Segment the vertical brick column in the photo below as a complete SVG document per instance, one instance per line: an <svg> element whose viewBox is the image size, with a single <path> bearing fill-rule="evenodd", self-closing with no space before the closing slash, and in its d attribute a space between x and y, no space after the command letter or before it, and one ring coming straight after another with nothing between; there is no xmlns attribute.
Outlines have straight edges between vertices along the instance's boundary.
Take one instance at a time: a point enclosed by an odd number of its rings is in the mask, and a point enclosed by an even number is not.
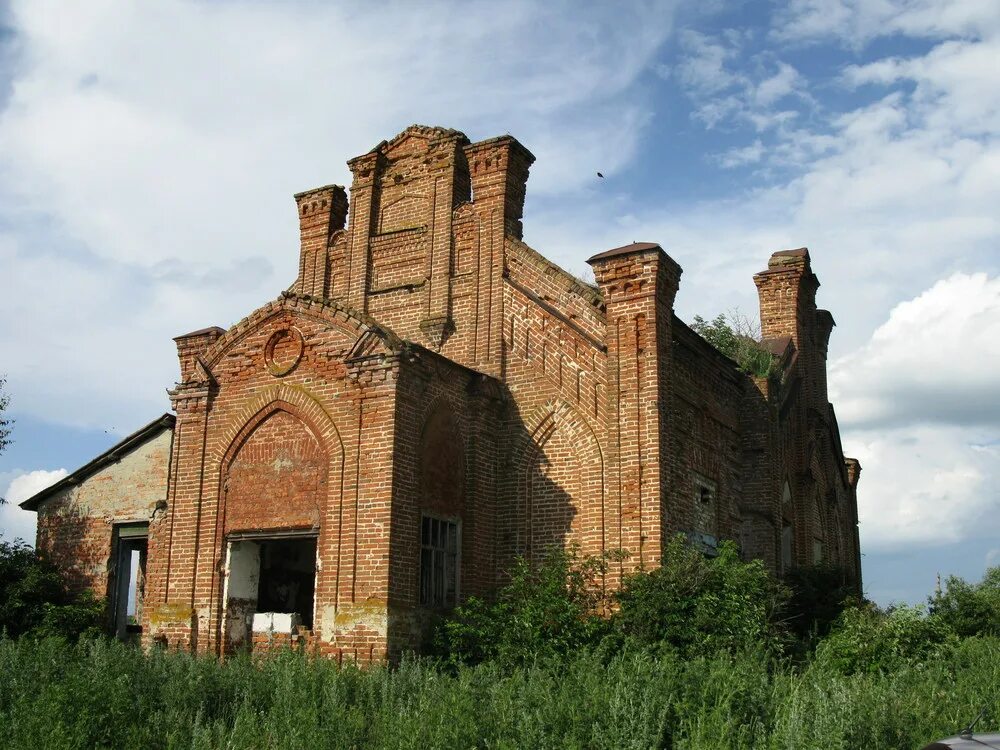
<svg viewBox="0 0 1000 750"><path fill-rule="evenodd" d="M187 649L196 647L198 642L195 613L194 583L201 495L202 490L204 445L212 386L198 362L198 357L225 332L220 327L212 327L175 337L182 380L170 394L173 407L177 414L172 445L166 507L157 510L151 523L147 559L145 606L143 612L144 640L146 644L157 642Z"/></svg>
<svg viewBox="0 0 1000 750"><path fill-rule="evenodd" d="M325 646L337 655L362 662L386 660L389 649L389 575L395 419L395 390L398 379L399 359L378 355L348 362L348 375L355 385L356 423L344 431L349 450L347 465L353 476L346 477L338 567L338 586L335 622L322 624L324 642L333 634L332 644ZM351 461L350 452L355 452L356 460Z"/></svg>
<svg viewBox="0 0 1000 750"><path fill-rule="evenodd" d="M608 442L609 491L605 513L608 548L620 547L630 553L623 568L632 569L659 565L662 550L664 482L668 471L664 461L669 444L666 417L669 377L672 307L682 269L654 243L638 243L602 253L589 259L605 301L607 322Z"/></svg>
<svg viewBox="0 0 1000 750"><path fill-rule="evenodd" d="M203 475L204 444L210 394L208 383L188 382L177 386L170 394L177 417L174 433L167 506L150 527L150 547L147 559L147 578L146 601L143 612L144 640L187 650L199 648L198 618L195 609L195 573L198 555L198 533Z"/></svg>
<svg viewBox="0 0 1000 750"><path fill-rule="evenodd" d="M300 294L323 297L329 282L329 261L327 253L330 236L336 231L345 227L348 205L346 192L342 186L329 185L295 194L300 226L300 258L297 288Z"/></svg>
<svg viewBox="0 0 1000 750"><path fill-rule="evenodd" d="M848 539L853 548L851 563L846 566L851 580L859 594L863 593L862 570L857 508L857 489L862 468L860 462L854 458L845 458L845 462L850 490L850 506L852 511L849 521L851 526Z"/></svg>
<svg viewBox="0 0 1000 750"><path fill-rule="evenodd" d="M380 152L374 151L351 160L347 163L353 174L350 203L351 205L348 248L347 303L359 311L367 312L367 297L370 281L370 241L377 218L377 172L383 167L384 157Z"/></svg>
<svg viewBox="0 0 1000 750"><path fill-rule="evenodd" d="M504 240L508 236L520 240L523 233L521 221L528 173L535 157L513 137L503 136L465 146L472 189L473 204L479 221L479 266L477 270L479 308L474 355L476 369L496 377L502 377L503 363L502 334L504 314L502 280L506 265Z"/></svg>
<svg viewBox="0 0 1000 750"><path fill-rule="evenodd" d="M754 276L760 302L761 333L766 340L790 336L797 350L802 351L805 343L804 338L815 314L815 292L820 284L811 270L809 254L806 248L774 252L768 262L768 268Z"/></svg>
<svg viewBox="0 0 1000 750"><path fill-rule="evenodd" d="M432 166L429 171L431 213L428 224L430 243L428 308L419 326L437 350L454 328L451 313L451 279L453 264L453 210L459 201L469 199L469 187L468 166L461 146L468 141L460 134L455 133L431 143L428 156Z"/></svg>
<svg viewBox="0 0 1000 750"><path fill-rule="evenodd" d="M796 565L810 565L813 561L812 541L814 529L816 483L809 470L807 451L812 420L816 414L826 412L826 400L819 404L820 391L825 380L825 357L818 356L816 294L819 283L811 268L810 257L806 247L772 253L767 269L754 276L760 302L761 333L766 340L774 340L789 336L794 348L794 360L790 374L799 390L790 408L785 409L779 423L781 433L794 439L784 441L779 476L788 478L793 498L792 524L794 531L793 560ZM818 379L818 369L824 369L823 377Z"/></svg>

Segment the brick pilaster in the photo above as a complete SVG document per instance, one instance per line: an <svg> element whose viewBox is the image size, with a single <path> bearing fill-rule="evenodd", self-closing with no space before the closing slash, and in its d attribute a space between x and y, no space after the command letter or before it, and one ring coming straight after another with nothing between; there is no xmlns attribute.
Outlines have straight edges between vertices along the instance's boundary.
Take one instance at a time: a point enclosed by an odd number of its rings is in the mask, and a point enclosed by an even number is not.
<svg viewBox="0 0 1000 750"><path fill-rule="evenodd" d="M682 269L654 243L638 243L597 255L589 260L605 301L607 319L609 468L611 491L607 494L608 547L619 546L629 552L626 570L658 565L662 543L664 483L666 479L664 460L669 443L664 402L668 395L672 307Z"/></svg>
<svg viewBox="0 0 1000 750"><path fill-rule="evenodd" d="M505 240L508 236L519 240L523 233L521 221L528 173L535 157L513 137L503 136L465 146L471 180L473 204L479 220L480 232L479 239L480 247L477 294L480 301L480 317L487 322L477 328L474 357L476 369L496 377L503 377L503 275L506 269Z"/></svg>

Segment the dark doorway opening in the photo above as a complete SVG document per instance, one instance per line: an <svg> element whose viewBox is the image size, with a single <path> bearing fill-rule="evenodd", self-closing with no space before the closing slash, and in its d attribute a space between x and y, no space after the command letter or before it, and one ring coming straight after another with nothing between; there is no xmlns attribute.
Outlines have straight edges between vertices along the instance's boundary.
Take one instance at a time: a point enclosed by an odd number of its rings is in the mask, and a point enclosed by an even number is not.
<svg viewBox="0 0 1000 750"><path fill-rule="evenodd" d="M315 535L260 536L255 535L234 535L229 541L225 603L225 649L230 652L250 645L255 615L266 613L293 615L296 626L312 629L314 616L317 539Z"/></svg>
<svg viewBox="0 0 1000 750"><path fill-rule="evenodd" d="M257 612L297 613L299 620L305 627L312 628L313 620L316 560L316 538L301 538L281 540L261 540L260 545L260 573Z"/></svg>
<svg viewBox="0 0 1000 750"><path fill-rule="evenodd" d="M117 638L127 641L138 641L142 631L142 617L148 537L148 524L123 524L115 526L114 539L114 560L111 577L112 631Z"/></svg>

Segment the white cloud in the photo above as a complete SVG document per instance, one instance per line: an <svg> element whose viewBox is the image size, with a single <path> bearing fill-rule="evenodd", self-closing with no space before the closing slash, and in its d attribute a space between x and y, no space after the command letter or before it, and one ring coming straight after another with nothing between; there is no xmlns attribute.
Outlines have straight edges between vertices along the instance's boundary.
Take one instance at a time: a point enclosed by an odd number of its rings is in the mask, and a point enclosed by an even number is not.
<svg viewBox="0 0 1000 750"><path fill-rule="evenodd" d="M3 495L8 504L0 506L0 537L7 541L19 538L33 545L35 540L35 529L36 513L18 508L18 504L65 477L68 473L64 468L55 470L37 470L25 472L16 471L0 474L0 479L8 481L0 483L7 485Z"/></svg>
<svg viewBox="0 0 1000 750"><path fill-rule="evenodd" d="M686 29L680 33L679 43L682 53L676 67L677 79L694 103L693 117L710 129L731 121L740 124L749 122L759 131L780 127L795 119L799 114L793 110L775 110L776 103L792 95L802 101L811 102L805 79L794 67L768 53L759 53L743 60L746 35L730 29L713 36Z"/></svg>
<svg viewBox="0 0 1000 750"><path fill-rule="evenodd" d="M289 285L297 264L297 226L291 194L316 185L350 180L344 161L416 121L462 128L474 139L513 132L539 157L531 177L531 197L572 192L591 181L596 170L612 176L632 160L651 113L640 80L671 30L674 0L657 0L626 8L554 3L509 2L499 14L494 4L446 2L363 5L168 2L127 7L108 1L79 6L33 0L14 3L5 19L15 37L6 50L12 89L0 118L0 259L9 272L0 306L0 348L19 354L4 363L18 409L54 421L113 429L148 418L167 406L163 391L177 376L171 336L210 324L229 325Z"/></svg>
<svg viewBox="0 0 1000 750"><path fill-rule="evenodd" d="M726 168L732 168L760 162L766 152L762 143L759 139L749 146L739 148L731 149L718 157L719 163Z"/></svg>
<svg viewBox="0 0 1000 750"><path fill-rule="evenodd" d="M763 107L769 107L779 100L798 90L803 84L803 79L796 69L786 63L778 61L777 70L772 76L766 78L756 85L753 91L753 97L756 103Z"/></svg>
<svg viewBox="0 0 1000 750"><path fill-rule="evenodd" d="M1000 529L1000 492L997 488L1000 477L1000 450L977 450L969 441L976 436L966 427L913 425L899 428L871 430L843 430L844 452L860 459L863 468L859 492L859 518L863 547L875 550L897 548L915 544L939 545L969 539L995 538Z"/></svg>
<svg viewBox="0 0 1000 750"><path fill-rule="evenodd" d="M995 343L1000 340L1000 277L991 278L985 273L971 274L957 273L940 281L921 295L896 306L885 323L877 328L866 345L830 364L830 390L841 424L850 427L877 427L910 424L995 425L1000 431L1000 351Z"/></svg>
<svg viewBox="0 0 1000 750"><path fill-rule="evenodd" d="M971 537L983 538L1000 532L1000 404L995 397L1000 390L1000 357L994 344L1000 337L1000 278L959 273L942 280L920 295L895 307L867 344L830 365L830 396L837 409L845 452L860 459L863 467L859 507L863 543L876 549L916 543L943 544Z"/></svg>
<svg viewBox="0 0 1000 750"><path fill-rule="evenodd" d="M790 0L777 13L773 31L775 38L785 41L816 41L832 37L851 47L859 47L877 37L898 34L919 37L940 38L952 35L991 35L1000 31L1000 6L991 0Z"/></svg>

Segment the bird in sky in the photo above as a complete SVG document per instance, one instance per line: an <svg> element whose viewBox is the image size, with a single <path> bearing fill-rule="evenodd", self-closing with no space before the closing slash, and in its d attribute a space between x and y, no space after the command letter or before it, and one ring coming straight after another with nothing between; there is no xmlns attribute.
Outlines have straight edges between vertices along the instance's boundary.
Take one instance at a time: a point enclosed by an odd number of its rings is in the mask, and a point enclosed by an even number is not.
<svg viewBox="0 0 1000 750"><path fill-rule="evenodd" d="M599 171L596 173L599 178L604 179L604 175Z"/></svg>

